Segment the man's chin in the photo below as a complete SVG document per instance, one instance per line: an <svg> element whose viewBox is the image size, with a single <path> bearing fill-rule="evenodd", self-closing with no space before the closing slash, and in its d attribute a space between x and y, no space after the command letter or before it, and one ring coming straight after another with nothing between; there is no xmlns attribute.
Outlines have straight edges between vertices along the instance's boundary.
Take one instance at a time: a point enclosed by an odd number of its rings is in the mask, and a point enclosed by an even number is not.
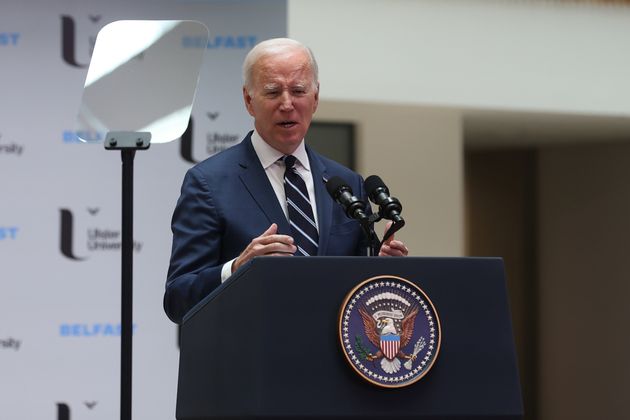
<svg viewBox="0 0 630 420"><path fill-rule="evenodd" d="M285 153L292 153L300 144L304 137L304 136L299 133L279 133L281 134L275 137L273 147Z"/></svg>

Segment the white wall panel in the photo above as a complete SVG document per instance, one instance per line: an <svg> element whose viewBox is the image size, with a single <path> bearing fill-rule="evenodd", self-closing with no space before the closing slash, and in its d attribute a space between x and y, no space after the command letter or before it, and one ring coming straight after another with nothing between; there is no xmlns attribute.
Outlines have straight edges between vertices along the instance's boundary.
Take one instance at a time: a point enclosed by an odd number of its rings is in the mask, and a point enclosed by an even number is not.
<svg viewBox="0 0 630 420"><path fill-rule="evenodd" d="M36 1L3 0L0 5L0 280L0 419L76 420L91 419L110 420L119 416L119 395L120 249L93 250L88 236L96 230L120 233L121 154L104 150L101 144L79 144L71 138L87 69L91 46L100 27L119 19L193 19L206 23L211 33L193 113L194 131L187 141L194 161L202 160L217 149L216 136L239 140L253 125L241 102L241 63L248 50L259 40L286 35L286 0L247 1L178 1L156 0L79 2L70 0ZM162 299L171 245L170 220L185 170L193 164L182 155L181 140L135 154L135 239L140 246L134 256L134 417L142 419L174 419L178 357L176 329L163 312ZM63 60L63 22L75 24L76 34L71 43L76 49ZM60 243L72 235L72 254L83 259L75 261L61 252ZM62 214L72 215L72 225L61 226ZM182 48L206 48L183 41ZM105 242L111 245L120 242L120 237ZM235 142L221 143L222 149Z"/></svg>
<svg viewBox="0 0 630 420"><path fill-rule="evenodd" d="M615 4L597 4L586 2L533 0L523 1L483 0L320 0L316 2L304 0L289 0L289 35L312 46L323 69L335 68L335 72L322 72L322 100L363 101L407 104L444 105L468 108L505 109L603 115L630 115L630 84L626 82L630 69L630 57L626 52L630 37L630 6Z"/></svg>

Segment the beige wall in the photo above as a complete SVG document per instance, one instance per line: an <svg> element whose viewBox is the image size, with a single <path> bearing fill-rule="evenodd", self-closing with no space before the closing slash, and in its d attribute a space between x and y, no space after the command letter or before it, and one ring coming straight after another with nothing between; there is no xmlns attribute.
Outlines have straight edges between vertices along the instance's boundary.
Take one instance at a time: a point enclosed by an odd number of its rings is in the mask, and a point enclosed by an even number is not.
<svg viewBox="0 0 630 420"><path fill-rule="evenodd" d="M630 144L600 145L545 148L540 151L539 170L539 266L540 270L539 367L540 374L539 397L541 420L617 419L628 418L628 397L630 393L630 328Z"/></svg>
<svg viewBox="0 0 630 420"><path fill-rule="evenodd" d="M406 242L410 249L410 254L418 256L458 256L464 253L462 127L460 113L446 109L432 109L416 106L322 101L316 115L316 121L351 122L356 124L357 150L357 169L365 177L374 174L379 175L388 186L392 195L400 199L403 205L403 216L408 223L398 236ZM376 232L382 237L382 230Z"/></svg>

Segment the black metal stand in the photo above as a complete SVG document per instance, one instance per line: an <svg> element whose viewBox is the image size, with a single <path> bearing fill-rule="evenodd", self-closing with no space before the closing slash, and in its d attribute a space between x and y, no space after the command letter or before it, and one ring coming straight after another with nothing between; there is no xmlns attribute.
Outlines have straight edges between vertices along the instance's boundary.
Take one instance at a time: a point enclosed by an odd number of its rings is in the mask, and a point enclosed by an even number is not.
<svg viewBox="0 0 630 420"><path fill-rule="evenodd" d="M366 240L367 256L377 256L380 249L381 243L377 235L374 230L374 223L382 219L377 213L372 213L371 215L362 221L360 221Z"/></svg>
<svg viewBox="0 0 630 420"><path fill-rule="evenodd" d="M122 166L122 235L121 258L121 378L120 382L121 392L121 401L120 414L121 420L131 419L132 371L132 342L133 320L133 172L133 165L136 150L121 150Z"/></svg>
<svg viewBox="0 0 630 420"><path fill-rule="evenodd" d="M374 230L374 224L385 218L378 213L372 213L369 217L360 222L366 238L367 246L367 256L377 256L383 243L396 232L402 228L405 224L404 219L398 215L393 222L389 229L385 233L382 240L379 239Z"/></svg>
<svg viewBox="0 0 630 420"><path fill-rule="evenodd" d="M405 221L399 215L393 222L389 229L385 233L382 240L381 245L391 236L405 225Z"/></svg>
<svg viewBox="0 0 630 420"><path fill-rule="evenodd" d="M122 163L122 209L121 234L122 238L121 249L121 343L120 420L131 420L132 416L132 346L133 324L133 189L134 161L136 150L145 150L149 148L151 135L147 133L121 132L109 132L106 137L105 150L120 150Z"/></svg>

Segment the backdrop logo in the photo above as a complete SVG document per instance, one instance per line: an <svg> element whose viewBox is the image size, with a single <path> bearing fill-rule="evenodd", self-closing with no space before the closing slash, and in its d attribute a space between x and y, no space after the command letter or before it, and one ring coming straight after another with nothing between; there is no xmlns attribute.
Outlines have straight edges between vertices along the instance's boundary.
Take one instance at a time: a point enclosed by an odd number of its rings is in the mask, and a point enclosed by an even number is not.
<svg viewBox="0 0 630 420"><path fill-rule="evenodd" d="M241 139L239 134L228 133L216 131L209 131L205 132L206 142L205 152L207 156L213 155L226 149L237 143ZM183 159L191 163L198 163L199 161L194 158L193 154L195 139L194 133L195 121L191 116L187 129L181 137L180 152ZM217 110L214 112L206 112L204 121L211 124L219 118L220 114Z"/></svg>
<svg viewBox="0 0 630 420"><path fill-rule="evenodd" d="M226 133L211 132L206 134L206 148L208 155L212 155L220 152L224 150L237 143L239 139L239 135L236 134Z"/></svg>
<svg viewBox="0 0 630 420"><path fill-rule="evenodd" d="M17 226L1 226L0 224L0 241L9 240L16 240L19 229Z"/></svg>
<svg viewBox="0 0 630 420"><path fill-rule="evenodd" d="M182 46L185 48L201 48L214 49L243 50L253 48L257 43L257 37L254 35L217 35L213 38L209 38L207 44L205 41L205 37L201 36L184 36L182 39Z"/></svg>
<svg viewBox="0 0 630 420"><path fill-rule="evenodd" d="M93 208L87 208L83 220L88 220L87 227L78 237L83 245L84 255L80 256L75 252L74 242L75 236L75 226L74 215L72 211L68 209L60 209L60 250L63 255L68 258L77 261L81 261L88 258L87 254L120 250L121 246L121 232L118 230L97 226L93 223L100 213L100 208L95 207ZM135 252L140 252L143 246L142 242L134 241L133 246Z"/></svg>
<svg viewBox="0 0 630 420"><path fill-rule="evenodd" d="M70 404L63 402L57 402L57 420L71 420L71 415ZM92 411L97 407L98 401L93 400L91 401L83 401L82 405L88 410Z"/></svg>
<svg viewBox="0 0 630 420"><path fill-rule="evenodd" d="M3 135L4 134L0 133L0 156L5 155L13 155L20 156L24 150L24 146L14 142L7 142L3 139Z"/></svg>
<svg viewBox="0 0 630 420"><path fill-rule="evenodd" d="M86 54L82 54L84 59L80 61L77 57L77 45L79 42L77 35L77 26L73 17L66 15L61 15L61 38L62 58L68 65L79 68L83 68L87 67L96 41L96 34L101 26L99 23L101 19L101 15L89 15L88 17L92 32L87 38L87 44L82 41L82 46L87 46Z"/></svg>
<svg viewBox="0 0 630 420"><path fill-rule="evenodd" d="M0 339L0 350L13 350L17 351L19 350L22 343L22 341L21 340L10 337L8 338Z"/></svg>
<svg viewBox="0 0 630 420"><path fill-rule="evenodd" d="M0 47L8 47L17 46L20 39L20 33L14 32L0 32Z"/></svg>
<svg viewBox="0 0 630 420"><path fill-rule="evenodd" d="M59 326L59 335L62 337L76 337L85 338L108 337L121 337L121 324L107 323L64 323ZM132 335L137 330L137 325L133 323L132 330Z"/></svg>

